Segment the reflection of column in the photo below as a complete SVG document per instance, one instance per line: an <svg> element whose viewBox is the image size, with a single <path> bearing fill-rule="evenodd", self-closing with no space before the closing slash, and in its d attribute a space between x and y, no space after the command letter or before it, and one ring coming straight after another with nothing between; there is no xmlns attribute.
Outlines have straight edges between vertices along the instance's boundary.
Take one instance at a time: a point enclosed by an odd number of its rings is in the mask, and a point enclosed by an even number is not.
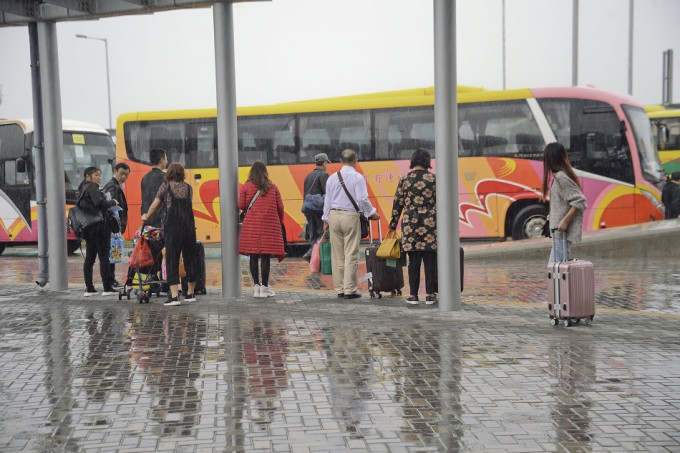
<svg viewBox="0 0 680 453"><path fill-rule="evenodd" d="M93 313L87 315L86 327L90 337L87 356L85 360L85 366L81 368L80 374L85 382L85 388L88 398L94 401L102 402L106 401L110 393L114 391L124 393L128 392L131 379L130 357L127 353L129 346L124 335L124 328L122 320L116 321L116 314L110 309L105 309L100 326Z"/></svg>
<svg viewBox="0 0 680 453"><path fill-rule="evenodd" d="M65 310L52 308L43 310L42 317L42 326L45 363L47 367L44 383L46 388L49 402L52 407L49 416L50 422L56 427L51 436L54 441L59 443L59 449L66 451L78 451L79 447L76 439L72 436L74 429L72 425L72 417L71 410L74 405L74 399L71 388L72 378L72 368L70 360L70 321Z"/></svg>
<svg viewBox="0 0 680 453"><path fill-rule="evenodd" d="M150 339L155 339L157 343L150 341L146 343L147 349L153 350L146 367L140 364L140 369L146 373L146 381L152 391L154 398L151 404L149 418L160 425L160 436L193 436L192 428L199 422L201 397L194 381L199 377L204 355L207 326L206 320L187 314L176 314L166 313L162 323L153 317L150 318L148 326L142 326L142 331L151 331Z"/></svg>
<svg viewBox="0 0 680 453"><path fill-rule="evenodd" d="M440 440L446 451L459 451L463 449L464 443L462 438L464 432L463 428L464 424L462 420L463 410L461 403L462 355L462 345L459 333L445 328L440 334L439 339L440 367L439 392L439 398L441 406L440 413L440 420L438 429Z"/></svg>
<svg viewBox="0 0 680 453"><path fill-rule="evenodd" d="M245 440L245 431L243 427L243 420L246 403L246 372L244 364L241 337L241 323L238 318L230 317L227 329L224 335L225 341L225 359L228 369L224 376L227 387L225 398L225 451L235 451L237 446L243 448Z"/></svg>
<svg viewBox="0 0 680 453"><path fill-rule="evenodd" d="M551 411L550 415L557 432L555 443L557 449L564 448L567 444L569 449L576 449L580 451L591 451L592 447L590 433L588 432L591 420L589 414L592 402L587 394L596 380L596 367L592 347L584 342L568 339L559 343L553 343L549 350L550 374L558 381L550 393L554 398L556 402Z"/></svg>

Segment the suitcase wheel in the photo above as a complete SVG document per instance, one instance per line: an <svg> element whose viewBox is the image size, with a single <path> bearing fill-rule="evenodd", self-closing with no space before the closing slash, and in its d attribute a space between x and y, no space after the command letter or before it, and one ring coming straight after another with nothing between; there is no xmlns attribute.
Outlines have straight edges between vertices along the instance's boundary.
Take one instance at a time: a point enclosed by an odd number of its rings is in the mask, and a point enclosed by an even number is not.
<svg viewBox="0 0 680 453"><path fill-rule="evenodd" d="M375 293L373 291L369 291L370 297L371 299L375 298Z"/></svg>
<svg viewBox="0 0 680 453"><path fill-rule="evenodd" d="M568 319L564 319L563 323L565 327L569 327L573 324L572 323L571 319L567 318Z"/></svg>
<svg viewBox="0 0 680 453"><path fill-rule="evenodd" d="M378 298L382 298L382 294L378 292L377 296L378 294Z"/></svg>
<svg viewBox="0 0 680 453"><path fill-rule="evenodd" d="M585 324L589 326L592 325L592 320L593 322L594 315L587 318L586 317Z"/></svg>
<svg viewBox="0 0 680 453"><path fill-rule="evenodd" d="M551 318L551 324L552 326L556 326L558 323L558 319L556 318Z"/></svg>

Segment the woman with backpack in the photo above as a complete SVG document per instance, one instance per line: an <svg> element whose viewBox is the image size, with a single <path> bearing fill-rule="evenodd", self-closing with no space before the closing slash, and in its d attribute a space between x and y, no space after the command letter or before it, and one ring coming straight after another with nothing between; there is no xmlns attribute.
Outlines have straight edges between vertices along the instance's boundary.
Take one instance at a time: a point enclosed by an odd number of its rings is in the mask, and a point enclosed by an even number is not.
<svg viewBox="0 0 680 453"><path fill-rule="evenodd" d="M98 294L93 282L93 268L95 260L98 256L100 263L100 274L104 288L101 296L107 296L118 295L118 292L114 291L113 286L114 279L110 272L109 259L111 229L106 220L103 220L86 227L83 231L83 235L86 245L86 251L83 269L86 290L83 296L88 297ZM119 203L114 199L108 200L99 188L101 181L101 171L95 167L87 167L84 172L84 179L78 187L79 198L77 204L81 208L91 214L102 214L103 219L107 217L105 211Z"/></svg>
<svg viewBox="0 0 680 453"><path fill-rule="evenodd" d="M195 302L196 265L195 260L197 253L196 248L197 238L196 240L195 221L192 205L192 187L185 182L185 174L184 167L179 163L174 162L168 167L165 176L167 182L159 187L157 194L147 213L142 214L141 219L145 221L154 214L161 204L165 202L166 212L164 235L166 251L167 282L170 288L170 297L163 305L168 306L175 306L182 305L179 296L179 270L180 254L183 258L186 272L187 286L187 292L184 296L184 302Z"/></svg>

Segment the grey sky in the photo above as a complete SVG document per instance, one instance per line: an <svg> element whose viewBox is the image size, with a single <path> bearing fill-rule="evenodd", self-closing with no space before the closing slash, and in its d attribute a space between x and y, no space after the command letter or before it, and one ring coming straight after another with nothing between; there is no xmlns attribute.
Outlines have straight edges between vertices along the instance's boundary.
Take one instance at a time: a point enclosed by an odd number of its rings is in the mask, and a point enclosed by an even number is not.
<svg viewBox="0 0 680 453"><path fill-rule="evenodd" d="M432 0L274 0L270 2L234 4L237 105L255 105L313 98L427 86L434 84ZM108 39L113 117L133 111L212 107L216 106L212 8L57 24L63 117L108 125L104 42L75 38L76 33ZM572 4L571 0L506 0L506 83L508 88L571 85ZM591 84L607 90L626 92L628 84L628 0L580 0L579 85ZM645 104L661 102L662 51L675 48L675 91L680 94L680 36L680 0L636 0L635 7L633 96ZM502 0L457 0L458 84L502 89ZM3 90L0 118L31 117L32 111L27 27L0 28L0 84Z"/></svg>

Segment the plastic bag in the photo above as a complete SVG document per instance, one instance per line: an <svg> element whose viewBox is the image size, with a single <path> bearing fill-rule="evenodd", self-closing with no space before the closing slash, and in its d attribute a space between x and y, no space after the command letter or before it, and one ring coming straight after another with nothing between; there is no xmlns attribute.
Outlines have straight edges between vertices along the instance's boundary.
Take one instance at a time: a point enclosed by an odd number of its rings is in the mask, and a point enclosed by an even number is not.
<svg viewBox="0 0 680 453"><path fill-rule="evenodd" d="M146 239L144 237L140 237L135 246L130 257L129 262L129 266L137 269L154 265L154 260L153 256Z"/></svg>
<svg viewBox="0 0 680 453"><path fill-rule="evenodd" d="M311 274L312 273L320 273L321 269L320 250L320 241L317 241L313 247L309 264Z"/></svg>
<svg viewBox="0 0 680 453"><path fill-rule="evenodd" d="M332 275L331 245L323 236L319 243L319 252L321 264L321 275Z"/></svg>
<svg viewBox="0 0 680 453"><path fill-rule="evenodd" d="M110 240L109 263L121 263L123 259L124 253L124 242L122 237L120 233L112 233Z"/></svg>

